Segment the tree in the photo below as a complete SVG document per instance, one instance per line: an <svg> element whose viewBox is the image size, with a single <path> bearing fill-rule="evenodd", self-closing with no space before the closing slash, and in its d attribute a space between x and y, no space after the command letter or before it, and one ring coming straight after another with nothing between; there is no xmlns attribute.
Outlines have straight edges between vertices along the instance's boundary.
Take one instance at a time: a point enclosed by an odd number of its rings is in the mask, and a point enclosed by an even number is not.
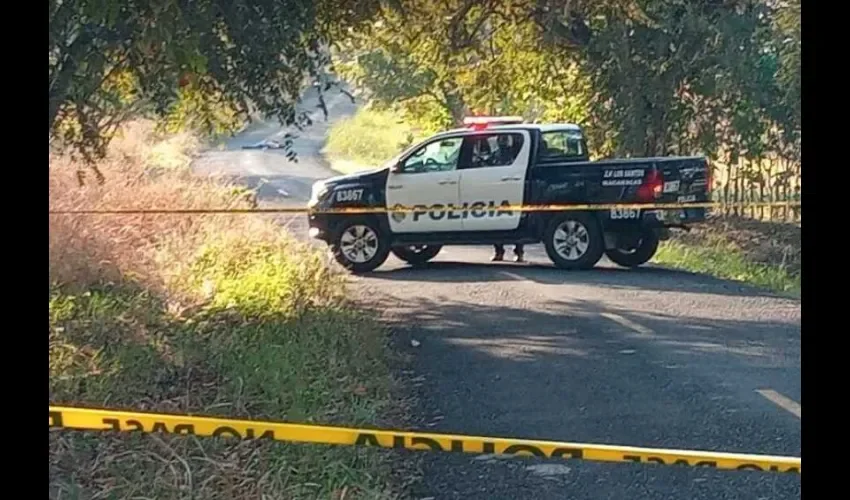
<svg viewBox="0 0 850 500"><path fill-rule="evenodd" d="M320 79L329 60L324 50L331 39L372 16L378 7L379 1L309 0L49 0L49 136L80 152L90 160L102 155L115 127L129 116L140 112L163 116L172 111L174 105L183 101L184 108L197 115L208 128L215 126L217 114L246 120L251 109L287 124L305 125L304 117L297 115L294 108L306 79Z"/></svg>
<svg viewBox="0 0 850 500"><path fill-rule="evenodd" d="M778 111L777 119L783 124L783 141L787 146L786 156L794 160L799 161L801 153L801 75L802 71L801 62L801 0L790 0L781 2L778 6L774 20L776 52L778 59L778 72L777 76L781 98L781 107Z"/></svg>
<svg viewBox="0 0 850 500"><path fill-rule="evenodd" d="M460 20L476 9L475 2L449 0L441 3L416 1L398 1L382 11L377 21L354 34L343 48L341 62L337 65L341 74L360 86L368 88L378 104L403 103L410 109L417 109L421 114L429 115L435 123L443 126L460 123L468 108L458 79L469 64L469 50L462 50L465 40L459 29ZM484 2L481 8L488 9L493 2Z"/></svg>
<svg viewBox="0 0 850 500"><path fill-rule="evenodd" d="M378 104L400 107L410 116L437 129L458 124L467 113L520 114L531 120L570 121L582 123L597 151L622 155L701 154L715 155L723 153L758 158L771 148L785 148L799 127L794 102L799 110L799 72L792 42L799 17L792 8L761 0L537 0L443 1L399 0L353 36L340 57L342 73L367 90Z"/></svg>
<svg viewBox="0 0 850 500"><path fill-rule="evenodd" d="M597 127L611 131L617 154L640 155L698 152L711 154L717 151L722 134L717 126L734 122L733 132L744 137L749 152L757 155L758 143L763 141L773 92L775 68L771 57L765 51L770 39L769 27L770 11L766 5L752 1L724 1L646 0L639 2L616 2L597 4L574 2L568 15L574 36L558 35L558 29L542 30L542 36L557 45L579 51L580 71L592 82L591 118ZM549 24L559 22L554 14Z"/></svg>
<svg viewBox="0 0 850 500"><path fill-rule="evenodd" d="M409 0L394 2L375 21L354 34L339 52L337 67L342 75L359 87L367 89L376 104L400 108L415 121L429 129L458 126L469 113L520 114L529 119L553 118L579 120L584 118L586 107L583 99L587 83L577 71L574 59L566 50L545 50L534 20L537 11L536 2L528 0L445 0L438 2Z"/></svg>

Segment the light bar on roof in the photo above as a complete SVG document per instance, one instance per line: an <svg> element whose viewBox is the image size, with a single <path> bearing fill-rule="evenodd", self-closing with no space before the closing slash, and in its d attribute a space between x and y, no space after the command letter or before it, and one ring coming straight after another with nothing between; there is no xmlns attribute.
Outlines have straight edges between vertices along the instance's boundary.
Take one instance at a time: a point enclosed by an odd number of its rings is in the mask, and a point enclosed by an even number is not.
<svg viewBox="0 0 850 500"><path fill-rule="evenodd" d="M524 122L523 118L519 116L498 116L494 117L484 116L465 117L462 123L475 129L483 129L489 126L498 125L519 124Z"/></svg>

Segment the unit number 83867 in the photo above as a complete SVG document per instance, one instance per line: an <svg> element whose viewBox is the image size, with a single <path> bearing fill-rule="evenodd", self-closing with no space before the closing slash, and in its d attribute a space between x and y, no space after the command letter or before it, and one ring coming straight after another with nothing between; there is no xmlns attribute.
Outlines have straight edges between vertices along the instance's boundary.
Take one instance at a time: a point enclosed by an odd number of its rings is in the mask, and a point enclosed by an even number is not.
<svg viewBox="0 0 850 500"><path fill-rule="evenodd" d="M640 210L636 209L612 208L610 211L610 219L637 219L640 213Z"/></svg>

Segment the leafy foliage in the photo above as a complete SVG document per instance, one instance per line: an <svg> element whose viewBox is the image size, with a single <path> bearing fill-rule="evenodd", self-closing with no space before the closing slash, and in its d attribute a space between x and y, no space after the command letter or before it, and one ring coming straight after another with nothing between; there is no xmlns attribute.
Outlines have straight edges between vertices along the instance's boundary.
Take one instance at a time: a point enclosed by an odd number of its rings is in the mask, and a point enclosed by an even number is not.
<svg viewBox="0 0 850 500"><path fill-rule="evenodd" d="M165 0L49 0L49 136L82 153L89 160L102 155L115 128L128 117L140 113L172 116L172 123L182 120L208 131L232 128L237 119L247 119L252 111L274 117L286 124L306 125L306 118L297 114L293 105L307 80L314 80L328 91L329 83L324 70L328 60L325 50L331 37L369 17L378 6L378 1L308 0L212 0L192 2Z"/></svg>
<svg viewBox="0 0 850 500"><path fill-rule="evenodd" d="M368 92L374 103L431 132L457 125L466 114L520 114L530 121L577 122L586 130L594 157L701 154L713 159L716 198L729 203L800 200L801 177L801 13L799 0L538 0L444 1L398 0L382 10L378 18L355 32L336 54L340 74ZM774 217L760 209L758 217Z"/></svg>
<svg viewBox="0 0 850 500"><path fill-rule="evenodd" d="M398 118L396 114L365 108L358 111L354 116L340 120L329 131L325 152L334 160L343 159L353 161L364 167L378 167L391 159L413 143L424 138L422 133Z"/></svg>
<svg viewBox="0 0 850 500"><path fill-rule="evenodd" d="M799 141L799 0L780 4L749 0L717 0L697 2L682 0L497 0L481 2L454 0L436 3L410 0L396 2L351 39L339 59L342 74L368 90L378 104L400 108L410 117L435 129L458 124L460 117L470 113L519 114L530 120L569 121L584 124L598 153L625 155L686 154L694 152L758 159L770 151L793 157Z"/></svg>
<svg viewBox="0 0 850 500"><path fill-rule="evenodd" d="M782 100L783 117L786 124L786 135L792 145L791 150L791 156L799 161L801 133L801 75L802 71L801 58L801 0L789 0L780 5L774 19L774 26L776 39L778 63L777 77Z"/></svg>
<svg viewBox="0 0 850 500"><path fill-rule="evenodd" d="M733 8L673 0L651 2L646 11L652 22L635 23L610 15L591 23L594 35L587 48L583 62L583 70L590 74L594 84L594 101L599 119L616 131L618 154L654 155L697 149L711 154L717 150L719 134L730 130L717 130L727 124L735 131L761 126L757 113L761 100L758 92L765 87L748 83L764 81L763 67L751 63L758 60L760 10L755 8L739 11ZM757 130L739 139L745 142L763 131Z"/></svg>
<svg viewBox="0 0 850 500"><path fill-rule="evenodd" d="M342 76L367 89L378 105L398 107L424 127L434 129L458 125L468 113L516 113L534 119L569 116L572 120L583 120L582 86L586 85L569 60L562 59L563 53L544 50L535 27L527 13L533 10L532 2L489 1L485 2L451 0L437 3L414 1L394 2L396 8L383 11L379 19L351 37L339 52L337 68ZM516 22L523 15L527 22Z"/></svg>

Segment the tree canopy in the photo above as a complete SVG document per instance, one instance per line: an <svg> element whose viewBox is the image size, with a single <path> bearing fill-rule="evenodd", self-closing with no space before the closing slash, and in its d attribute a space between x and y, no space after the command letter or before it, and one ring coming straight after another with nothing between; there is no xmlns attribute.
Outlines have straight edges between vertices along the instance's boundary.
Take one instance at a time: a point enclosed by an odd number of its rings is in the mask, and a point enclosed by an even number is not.
<svg viewBox="0 0 850 500"><path fill-rule="evenodd" d="M287 124L303 124L293 105L308 82L329 87L327 47L334 46L335 72L367 92L376 105L396 108L428 130L456 125L469 113L519 114L530 120L569 121L583 124L600 154L641 155L695 152L757 158L769 151L799 161L801 125L801 73L800 0L265 0L50 0L49 70L50 134L90 156L101 152L114 126L130 113L149 113L180 124L188 120L208 131L233 128L252 112L275 117Z"/></svg>
<svg viewBox="0 0 850 500"><path fill-rule="evenodd" d="M326 86L323 76L328 60L325 48L333 39L375 14L379 1L328 0L49 0L49 126L51 139L60 141L92 159L102 154L114 128L126 117L140 112L175 119L185 114L208 131L231 127L253 112L274 117L287 124L304 123L293 108L306 82L317 81Z"/></svg>
<svg viewBox="0 0 850 500"><path fill-rule="evenodd" d="M340 73L368 90L378 104L397 107L430 128L456 125L466 113L521 114L528 119L570 121L584 124L598 150L606 154L646 155L695 152L759 157L769 149L791 157L799 154L800 110L799 0L780 2L753 0L507 0L446 0L440 1L398 0L350 37L338 56Z"/></svg>

